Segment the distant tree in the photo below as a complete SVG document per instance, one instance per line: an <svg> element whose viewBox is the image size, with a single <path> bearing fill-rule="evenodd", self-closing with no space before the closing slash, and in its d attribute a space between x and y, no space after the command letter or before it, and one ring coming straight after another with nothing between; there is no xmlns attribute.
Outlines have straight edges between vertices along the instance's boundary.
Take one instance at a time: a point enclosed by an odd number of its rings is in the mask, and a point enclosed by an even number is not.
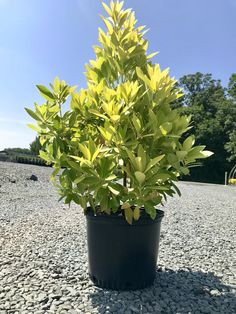
<svg viewBox="0 0 236 314"><path fill-rule="evenodd" d="M227 131L229 135L229 141L225 144L225 148L230 155L231 156L227 159L230 161L236 161L236 73L235 73L230 76L227 92L229 97L230 107L230 109L227 115L226 125L227 127Z"/></svg>
<svg viewBox="0 0 236 314"><path fill-rule="evenodd" d="M213 156L207 160L203 161L203 167L193 168L191 175L191 180L210 182L223 183L224 172L229 170L231 165L228 161L230 158L230 151L225 149L225 145L229 142L229 138L232 131L233 124L232 111L233 110L232 103L227 97L226 91L222 86L220 81L213 79L211 74L204 74L197 72L198 73L183 76L179 81L179 86L183 89L184 97L180 98L177 102L173 104L173 107L178 108L184 114L192 114L193 128L196 135L196 143L202 145L206 145L208 150L215 152Z"/></svg>
<svg viewBox="0 0 236 314"><path fill-rule="evenodd" d="M38 155L39 153L40 148L41 150L41 145L39 139L39 137L37 136L34 141L30 144L30 150L33 155Z"/></svg>
<svg viewBox="0 0 236 314"><path fill-rule="evenodd" d="M228 160L231 161L235 162L236 160L236 131L233 131L229 136L229 141L227 142L225 146L226 150L230 153L230 158L229 156Z"/></svg>
<svg viewBox="0 0 236 314"><path fill-rule="evenodd" d="M31 151L29 149L25 148L5 148L4 151L5 152L10 155L23 154L25 154L30 155L31 153Z"/></svg>
<svg viewBox="0 0 236 314"><path fill-rule="evenodd" d="M228 94L236 103L236 73L233 73L230 78L229 80L228 89Z"/></svg>

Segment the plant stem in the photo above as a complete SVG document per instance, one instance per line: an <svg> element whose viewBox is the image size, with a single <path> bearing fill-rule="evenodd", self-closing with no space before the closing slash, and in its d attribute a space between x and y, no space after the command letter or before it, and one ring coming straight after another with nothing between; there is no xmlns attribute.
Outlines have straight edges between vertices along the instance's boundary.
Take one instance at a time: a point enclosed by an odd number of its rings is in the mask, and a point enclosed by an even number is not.
<svg viewBox="0 0 236 314"><path fill-rule="evenodd" d="M124 187L127 187L127 174L124 170L123 184ZM125 161L124 162L124 166L126 166Z"/></svg>

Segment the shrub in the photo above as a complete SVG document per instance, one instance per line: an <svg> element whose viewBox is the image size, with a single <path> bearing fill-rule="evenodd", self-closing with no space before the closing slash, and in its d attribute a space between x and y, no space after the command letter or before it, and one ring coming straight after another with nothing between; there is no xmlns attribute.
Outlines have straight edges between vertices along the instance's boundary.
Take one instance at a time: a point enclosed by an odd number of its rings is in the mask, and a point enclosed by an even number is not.
<svg viewBox="0 0 236 314"><path fill-rule="evenodd" d="M182 96L181 91L175 87L176 80L170 77L167 69L162 71L159 65L152 63L151 59L157 53L147 54L148 43L143 36L145 31L143 26L135 27L136 22L134 12L122 9L123 2L111 2L110 7L103 3L105 9L110 17L102 18L107 29L106 33L99 28L99 39L100 45L94 48L96 59L91 61L86 67L87 88L76 92L74 88L56 78L50 89L40 85L36 86L46 101L41 105L35 104L35 110L25 109L38 123L30 126L39 133L42 149L39 155L47 162L52 163L55 169L52 175L52 180L60 169L64 168L59 177L59 192L67 204L73 201L80 205L86 210L88 204L94 209L95 213L104 212L108 213L117 212L121 207L127 221L131 224L133 219L137 220L140 215L140 208L144 207L153 220L156 216L156 205L160 204L167 195L172 196L179 191L175 183L180 175L189 173L188 167L192 165L198 158L204 158L210 155L209 151L204 151L205 146L194 146L194 136L190 136L183 142L180 137L191 128L191 118L184 115L180 116L176 110L171 109L170 103ZM71 99L70 109L63 114L62 106L70 95Z"/></svg>

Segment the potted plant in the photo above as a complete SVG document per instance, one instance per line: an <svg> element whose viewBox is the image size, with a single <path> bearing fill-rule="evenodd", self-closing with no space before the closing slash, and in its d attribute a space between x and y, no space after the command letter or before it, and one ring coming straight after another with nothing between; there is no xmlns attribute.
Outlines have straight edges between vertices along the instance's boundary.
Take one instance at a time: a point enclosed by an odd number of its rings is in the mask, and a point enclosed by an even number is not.
<svg viewBox="0 0 236 314"><path fill-rule="evenodd" d="M175 184L181 174L189 174L188 168L199 158L204 158L212 154L204 150L205 146L194 146L194 136L189 136L183 142L182 135L191 128L191 120L189 116L179 115L177 110L171 109L170 104L183 95L175 86L176 80L170 77L167 69L162 71L159 65L152 63L151 59L157 53L147 54L148 42L144 38L145 28L141 26L137 27L134 13L131 9L123 10L123 2L111 2L110 6L102 3L108 17L102 17L106 27L106 32L99 28L99 45L94 47L96 58L86 66L87 87L79 91L56 78L50 89L40 85L36 86L45 99L45 103L41 105L35 104L35 110L25 109L38 123L29 126L39 133L41 146L40 157L53 165L52 181L58 173L60 181L55 183L65 203L75 202L83 208L86 215L89 259L89 274L94 283L102 287L118 289L135 289L144 287L152 283L155 277L157 255L159 242L160 223L164 213L155 207L161 205L166 198L180 192ZM61 107L70 96L70 108L67 112Z"/></svg>

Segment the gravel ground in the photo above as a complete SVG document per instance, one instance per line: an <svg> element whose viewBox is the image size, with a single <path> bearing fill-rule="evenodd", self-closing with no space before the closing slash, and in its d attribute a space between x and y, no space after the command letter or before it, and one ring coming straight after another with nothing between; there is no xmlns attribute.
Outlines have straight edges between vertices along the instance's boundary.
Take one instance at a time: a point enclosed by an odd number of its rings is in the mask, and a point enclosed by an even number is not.
<svg viewBox="0 0 236 314"><path fill-rule="evenodd" d="M152 287L134 292L122 292L102 290L94 286L87 276L87 253L85 219L79 207L74 205L70 207L58 202L58 197L49 180L51 168L0 162L0 314L11 313L30 313L34 314L53 313L118 313L123 314L142 313L171 314L193 313L191 314L208 313L236 314L236 253L235 249L236 205L236 188L210 184L178 183L183 195L170 200L165 209L165 216L162 222L162 230L156 281ZM26 180L32 174L38 175L38 181Z"/></svg>

